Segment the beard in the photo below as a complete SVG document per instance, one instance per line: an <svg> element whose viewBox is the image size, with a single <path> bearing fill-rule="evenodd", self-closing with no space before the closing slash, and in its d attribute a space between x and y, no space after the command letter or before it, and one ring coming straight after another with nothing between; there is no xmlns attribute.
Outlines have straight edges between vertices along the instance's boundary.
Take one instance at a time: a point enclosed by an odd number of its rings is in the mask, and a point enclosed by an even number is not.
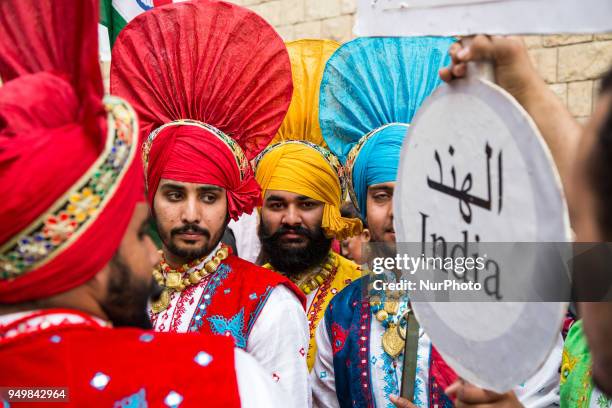
<svg viewBox="0 0 612 408"><path fill-rule="evenodd" d="M217 245L222 237L222 233L214 242L211 240L212 234L208 229L203 228L196 224L186 224L180 227L172 229L167 233L162 232L158 227L160 238L164 246L170 253L183 260L187 263L205 256L209 254ZM181 248L176 245L174 241L175 236L184 233L192 233L199 234L206 238L206 242L198 248L188 249ZM225 227L221 230L224 231Z"/></svg>
<svg viewBox="0 0 612 408"><path fill-rule="evenodd" d="M262 252L265 258L277 271L281 272L290 277L295 276L308 269L320 264L327 256L331 248L332 239L326 237L320 225L313 231L303 227L295 227L281 226L278 230L273 233L270 232L262 219L258 229L258 235L262 245ZM285 247L281 241L282 235L289 232L302 236L308 240L305 248Z"/></svg>
<svg viewBox="0 0 612 408"><path fill-rule="evenodd" d="M136 276L121 256L116 254L110 262L111 272L107 294L104 300L101 304L101 307L115 327L135 327L143 329L152 329L152 325L148 313L148 302L150 298L155 296L160 289L154 279L149 280L136 278Z"/></svg>

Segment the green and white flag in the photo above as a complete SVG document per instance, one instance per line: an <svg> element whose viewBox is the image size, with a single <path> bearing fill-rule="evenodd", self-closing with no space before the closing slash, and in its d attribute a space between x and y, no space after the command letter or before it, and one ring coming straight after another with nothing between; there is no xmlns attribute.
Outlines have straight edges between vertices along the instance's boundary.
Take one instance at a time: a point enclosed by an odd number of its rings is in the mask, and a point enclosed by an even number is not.
<svg viewBox="0 0 612 408"><path fill-rule="evenodd" d="M99 34L100 56L103 61L110 61L110 51L119 33L125 26L130 21L138 15L154 7L175 2L183 1L185 0L100 0L100 15Z"/></svg>

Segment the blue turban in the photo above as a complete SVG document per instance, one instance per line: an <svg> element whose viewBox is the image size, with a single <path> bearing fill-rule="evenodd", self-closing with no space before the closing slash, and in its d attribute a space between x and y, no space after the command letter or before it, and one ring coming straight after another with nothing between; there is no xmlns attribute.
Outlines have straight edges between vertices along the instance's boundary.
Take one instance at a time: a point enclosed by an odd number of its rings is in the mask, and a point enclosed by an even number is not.
<svg viewBox="0 0 612 408"><path fill-rule="evenodd" d="M367 186L396 180L402 142L416 111L441 82L438 73L439 69L451 63L447 50L456 39L444 37L416 37L406 38L366 37L356 39L341 46L332 56L326 66L321 84L320 105L320 123L323 136L330 149L344 164L353 148L358 145L359 152L352 165L351 183L354 203L365 219ZM367 134L368 140L359 144L360 140Z"/></svg>
<svg viewBox="0 0 612 408"><path fill-rule="evenodd" d="M373 134L363 145L355 161L352 171L352 178L353 190L361 216L365 219L366 215L366 206L367 190L369 186L382 183L393 182L396 180L399 163L401 146L407 131L407 125L395 124L390 126L383 128Z"/></svg>

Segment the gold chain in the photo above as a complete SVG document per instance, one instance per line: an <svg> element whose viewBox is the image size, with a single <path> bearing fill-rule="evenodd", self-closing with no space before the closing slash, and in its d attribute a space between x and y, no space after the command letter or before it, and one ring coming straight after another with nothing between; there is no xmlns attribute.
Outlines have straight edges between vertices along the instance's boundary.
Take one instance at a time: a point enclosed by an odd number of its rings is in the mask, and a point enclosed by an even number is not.
<svg viewBox="0 0 612 408"><path fill-rule="evenodd" d="M191 285L196 285L205 277L210 274L214 273L219 266L229 255L229 249L223 245L217 251L210 261L205 264L203 268L194 271L184 276L185 272L181 272L169 269L165 272L162 272L162 263L153 271L153 276L157 282L163 289L159 299L152 304L152 313L158 313L166 309L170 303L170 295L172 291L181 292ZM177 269L180 270L185 269L184 266Z"/></svg>

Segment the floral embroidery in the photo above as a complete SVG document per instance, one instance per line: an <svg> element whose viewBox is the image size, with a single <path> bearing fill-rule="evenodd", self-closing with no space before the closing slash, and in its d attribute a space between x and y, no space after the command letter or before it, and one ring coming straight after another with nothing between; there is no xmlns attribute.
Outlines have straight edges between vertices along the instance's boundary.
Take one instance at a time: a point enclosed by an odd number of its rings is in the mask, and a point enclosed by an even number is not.
<svg viewBox="0 0 612 408"><path fill-rule="evenodd" d="M134 111L125 101L108 95L104 101L108 116L108 134L104 150L85 175L78 180L68 192L62 197L44 214L0 248L0 279L12 279L39 267L67 248L97 217L107 203L112 199L114 191L129 168L137 150L138 125Z"/></svg>
<svg viewBox="0 0 612 408"><path fill-rule="evenodd" d="M145 389L140 389L138 392L123 399L114 403L114 408L147 408L148 406L146 399L146 393Z"/></svg>
<svg viewBox="0 0 612 408"><path fill-rule="evenodd" d="M100 196L93 193L92 189L86 187L82 192L73 194L70 198L70 203L67 208L67 212L78 222L83 222L86 218L95 214L95 211L101 200Z"/></svg>
<svg viewBox="0 0 612 408"><path fill-rule="evenodd" d="M560 384L564 384L572 371L576 365L578 360L577 358L570 355L568 351L564 349L562 355L562 360L561 373Z"/></svg>
<svg viewBox="0 0 612 408"><path fill-rule="evenodd" d="M45 237L50 239L53 245L57 245L71 237L79 225L77 221L68 214L63 212L57 216L53 215L48 218L45 222L45 225L43 229L43 233Z"/></svg>
<svg viewBox="0 0 612 408"><path fill-rule="evenodd" d="M387 405L385 405L389 408L394 408L394 404L390 401L389 396L392 395L399 395L398 378L396 369L398 364L403 364L403 354L398 358L399 362L395 362L394 359L385 352L384 352L379 356L383 363L382 368L384 375L383 379L384 381L384 385L383 390L385 394ZM415 405L419 406L420 405L415 402Z"/></svg>
<svg viewBox="0 0 612 408"><path fill-rule="evenodd" d="M237 347L245 349L246 345L246 336L244 332L244 307L237 314L228 320L219 315L209 317L208 320L211 326L211 331L215 334L223 335L228 337L232 336Z"/></svg>
<svg viewBox="0 0 612 408"><path fill-rule="evenodd" d="M14 260L14 265L7 262L5 268L10 271L11 270L18 274L19 266L26 262L34 263L41 259L43 259L50 253L54 246L42 234L38 234L33 237L27 237L21 240L18 245L17 250L18 255L16 254L9 254L9 259Z"/></svg>
<svg viewBox="0 0 612 408"><path fill-rule="evenodd" d="M167 123L163 125L151 132L143 146L143 162L145 170L145 178L146 180L150 151L153 143L155 139L161 131L168 127L177 126L192 126L201 128L211 133L224 143L233 154L240 173L241 181L249 172L253 171L251 165L239 144L220 130L206 123L188 119L183 119ZM144 182L146 186L148 183Z"/></svg>
<svg viewBox="0 0 612 408"><path fill-rule="evenodd" d="M346 180L344 168L340 163L338 159L331 151L311 142L303 140L288 140L268 145L253 161L253 166L256 170L260 162L266 154L280 146L292 143L293 144L298 144L305 145L317 151L323 157L338 176L340 182L341 192L341 197L346 197Z"/></svg>
<svg viewBox="0 0 612 408"><path fill-rule="evenodd" d="M332 333L332 340L333 338L332 349L333 355L335 355L343 349L348 335L348 330L343 328L337 323L333 322L331 327Z"/></svg>
<svg viewBox="0 0 612 408"><path fill-rule="evenodd" d="M216 291L221 285L231 271L231 268L226 263L222 263L217 269L217 270L211 278L202 295L195 312L191 320L189 327L188 332L198 332L201 328L209 306Z"/></svg>
<svg viewBox="0 0 612 408"><path fill-rule="evenodd" d="M348 192L351 200L357 210L359 210L358 201L354 189L352 177L353 168L361 150L368 140L385 128L399 124L402 125L407 126L406 124L396 123L390 123L373 130L369 133L363 136L351 149L348 154L344 167L344 171Z"/></svg>

